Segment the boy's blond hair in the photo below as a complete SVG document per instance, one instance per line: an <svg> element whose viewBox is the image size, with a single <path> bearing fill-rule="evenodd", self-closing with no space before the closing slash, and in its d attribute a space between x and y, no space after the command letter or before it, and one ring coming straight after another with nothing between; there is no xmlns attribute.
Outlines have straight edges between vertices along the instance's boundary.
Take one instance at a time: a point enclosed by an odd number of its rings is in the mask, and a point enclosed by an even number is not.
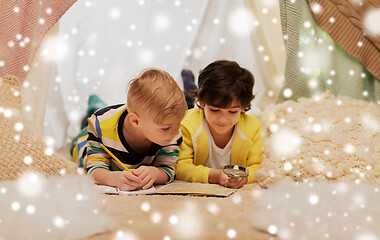
<svg viewBox="0 0 380 240"><path fill-rule="evenodd" d="M127 98L127 105L128 111L137 113L139 115L145 115L151 117L155 123L161 125L169 121L176 120L182 120L187 110L187 106L183 92L170 74L162 70L153 68L150 68L143 71L140 75L129 82Z"/></svg>

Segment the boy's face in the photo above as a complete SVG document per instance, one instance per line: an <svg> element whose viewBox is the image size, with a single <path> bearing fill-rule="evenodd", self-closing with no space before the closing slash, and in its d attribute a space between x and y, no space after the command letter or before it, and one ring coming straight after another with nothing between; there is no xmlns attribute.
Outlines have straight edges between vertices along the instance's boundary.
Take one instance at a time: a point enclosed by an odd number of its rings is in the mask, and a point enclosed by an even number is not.
<svg viewBox="0 0 380 240"><path fill-rule="evenodd" d="M227 134L231 132L235 124L238 122L242 109L238 101L234 100L228 108L220 108L210 105L204 104L204 113L211 132L223 135L223 134Z"/></svg>
<svg viewBox="0 0 380 240"><path fill-rule="evenodd" d="M162 146L166 146L167 145L172 141L175 136L179 134L180 123L182 119L180 121L176 120L172 120L164 123L161 125L156 124L151 118L147 117L143 117L142 119L140 118L141 125L142 127L142 131L146 138L150 140L150 141Z"/></svg>

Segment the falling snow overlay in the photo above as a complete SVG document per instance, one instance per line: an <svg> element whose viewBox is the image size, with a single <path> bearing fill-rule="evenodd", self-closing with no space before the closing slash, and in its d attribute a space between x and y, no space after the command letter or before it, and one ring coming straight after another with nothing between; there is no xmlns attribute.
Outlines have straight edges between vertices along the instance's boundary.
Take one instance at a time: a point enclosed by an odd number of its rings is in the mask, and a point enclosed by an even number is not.
<svg viewBox="0 0 380 240"><path fill-rule="evenodd" d="M379 194L380 160L380 83L379 78L380 20L379 7L375 0L332 1L328 0L70 0L51 0L37 1L19 0L15 1L2 1L0 13L0 134L2 138L0 160L0 239L41 239L132 240L155 239L335 239L380 240L378 227L380 214L378 204ZM97 193L91 180L71 162L68 146L79 131L87 106L87 99L90 94L97 94L108 104L125 103L128 80L134 77L146 67L157 67L169 72L182 88L181 70L190 69L197 78L201 69L216 59L234 60L252 72L255 77L255 98L249 113L262 120L265 143L262 166L257 173L258 183L246 185L227 198L164 195L116 196ZM334 8L328 7L335 2L344 4ZM269 106L277 100L283 104ZM300 96L309 97L294 102ZM345 35L341 31L351 28Z"/></svg>
<svg viewBox="0 0 380 240"><path fill-rule="evenodd" d="M335 95L342 95L371 102L380 103L380 69L378 65L380 61L380 43L379 38L370 36L365 28L364 21L367 12L377 9L375 1L341 1L319 0L298 0L294 1L280 1L280 5L282 29L286 52L286 61L284 77L284 83L277 98L277 103L289 100L297 100L300 96L309 98L329 90Z"/></svg>
<svg viewBox="0 0 380 240"><path fill-rule="evenodd" d="M281 104L269 106L263 114L263 119L266 126L264 130L265 134L262 161L259 169L256 173L256 178L262 187L268 187L273 183L284 178L289 178L299 182L330 181L335 182L368 183L380 183L380 166L378 161L380 157L380 106L376 104L341 96L336 97L328 92L310 99L302 98L297 102L288 101Z"/></svg>
<svg viewBox="0 0 380 240"><path fill-rule="evenodd" d="M110 195L105 197L107 203L105 211L115 217L117 224L114 231L110 233L88 238L92 240L105 238L118 240L135 239L213 239L253 239L269 239L271 236L264 232L258 232L252 227L251 220L251 214L256 205L255 201L256 193L261 190L258 185L252 184L246 186L238 192L226 198L206 197L199 197L175 195L153 195L155 196L142 195L123 197ZM191 187L192 183L176 181L177 184L184 184L184 187Z"/></svg>
<svg viewBox="0 0 380 240"><path fill-rule="evenodd" d="M256 196L255 203L257 208L252 214L251 219L254 226L276 236L280 239L298 240L341 239L368 240L378 240L380 235L380 230L377 225L380 220L380 209L378 205L378 200L380 196L380 189L378 185L335 183L296 183L288 181L281 181L269 189L256 192Z"/></svg>
<svg viewBox="0 0 380 240"><path fill-rule="evenodd" d="M361 62L366 69L370 72L378 79L380 78L380 71L378 67L380 60L380 27L378 23L380 20L380 10L378 2L374 1L360 0L338 1L320 0L309 0L308 3L316 21L323 30L330 35L332 39L344 49L348 53Z"/></svg>
<svg viewBox="0 0 380 240"><path fill-rule="evenodd" d="M77 169L73 162L63 158L55 153L53 148L46 143L43 138L39 136L35 133L34 128L30 123L23 118L21 110L21 98L19 80L14 76L8 75L1 78L0 85L0 119L1 125L0 130L2 151L0 151L0 157L1 161L0 168L0 180L14 180L18 178L20 174L29 171L38 172L44 176L72 174L76 173Z"/></svg>
<svg viewBox="0 0 380 240"><path fill-rule="evenodd" d="M0 182L0 239L75 239L111 229L114 223L112 219L107 215L103 213L104 206L94 184L87 176L69 176L45 178L36 173L30 172L24 174L16 181L6 181Z"/></svg>

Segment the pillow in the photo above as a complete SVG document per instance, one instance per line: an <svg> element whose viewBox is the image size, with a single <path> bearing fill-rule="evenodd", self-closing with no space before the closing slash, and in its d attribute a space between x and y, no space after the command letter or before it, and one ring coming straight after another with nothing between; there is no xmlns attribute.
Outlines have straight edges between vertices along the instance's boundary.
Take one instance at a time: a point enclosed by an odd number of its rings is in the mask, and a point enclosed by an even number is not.
<svg viewBox="0 0 380 240"><path fill-rule="evenodd" d="M266 188L275 182L284 178L290 178L299 182L319 181L367 183L380 183L380 106L373 103L341 96L335 97L329 91L319 96L311 99L301 98L297 102L287 101L281 104L268 106L263 115L263 126L264 142L262 160L261 164L256 173L256 179L262 188Z"/></svg>
<svg viewBox="0 0 380 240"><path fill-rule="evenodd" d="M6 75L0 79L0 144L1 148L0 155L0 180L14 180L21 174L28 171L38 172L44 176L71 174L77 173L77 167L73 162L69 161L54 153L53 149L49 148L39 136L35 135L31 127L27 125L23 119L21 111L21 96L20 85L17 77L10 75Z"/></svg>

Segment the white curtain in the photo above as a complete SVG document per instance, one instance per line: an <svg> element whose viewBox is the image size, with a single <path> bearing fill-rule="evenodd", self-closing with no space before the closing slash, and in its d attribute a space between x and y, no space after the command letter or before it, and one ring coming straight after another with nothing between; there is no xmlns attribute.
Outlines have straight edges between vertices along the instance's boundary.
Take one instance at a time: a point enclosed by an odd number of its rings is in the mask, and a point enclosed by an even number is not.
<svg viewBox="0 0 380 240"><path fill-rule="evenodd" d="M139 0L103 0L91 1L79 0L62 18L60 22L55 63L53 68L45 118L45 135L55 139L55 149L67 147L74 136L79 132L80 122L86 111L87 99L90 94L96 94L108 104L122 103L126 101L126 87L129 80L139 74L144 68L151 67L160 68L170 73L182 88L181 69L191 69L196 78L200 70L213 61L220 59L234 60L254 74L256 79L255 92L257 96L253 105L267 92L266 85L261 79L268 80L267 71L263 69L263 56L254 55L264 39L258 39L255 31L261 28L259 15L268 14L261 12L254 14L251 7L257 3L243 0L164 0L149 1ZM278 4L274 4L272 8L265 8L271 13L277 15L278 22L273 22L273 28L266 31L277 31L281 35ZM282 38L276 47L281 48Z"/></svg>

